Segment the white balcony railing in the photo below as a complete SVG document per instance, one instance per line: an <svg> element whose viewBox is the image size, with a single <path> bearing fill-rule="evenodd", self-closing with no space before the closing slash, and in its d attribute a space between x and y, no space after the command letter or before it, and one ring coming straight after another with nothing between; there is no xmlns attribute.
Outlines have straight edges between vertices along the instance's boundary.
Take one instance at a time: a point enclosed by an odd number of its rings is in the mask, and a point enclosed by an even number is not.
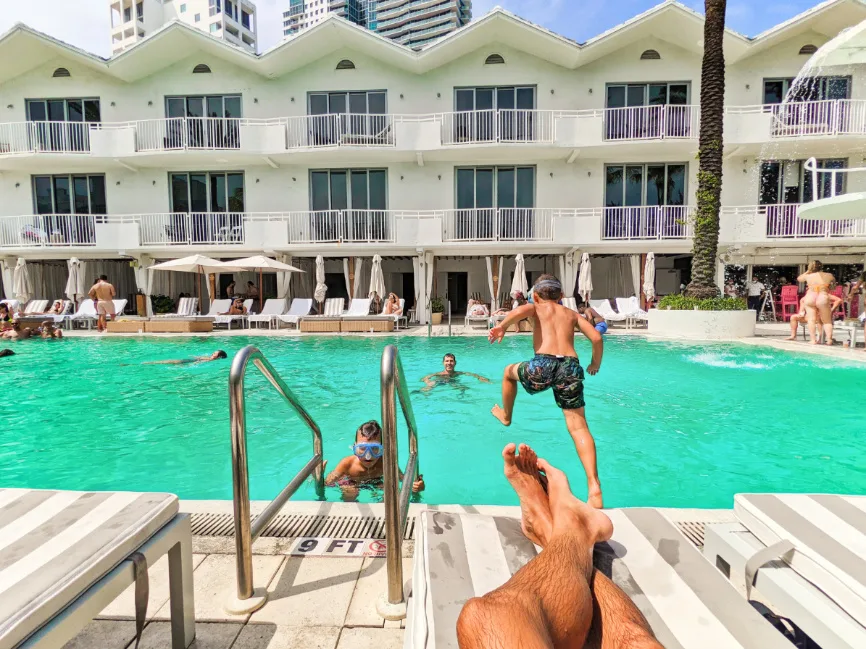
<svg viewBox="0 0 866 649"><path fill-rule="evenodd" d="M555 214L563 211L550 208L476 208L468 209L445 210L442 214L442 233L443 241L450 242L517 241L549 241L553 239L553 221Z"/></svg>
<svg viewBox="0 0 866 649"><path fill-rule="evenodd" d="M136 151L143 152L198 149L213 150L222 150L241 149L240 126L241 120L236 118L190 117L179 117L136 121L123 124L107 124L103 128L115 128L134 127L136 134Z"/></svg>
<svg viewBox="0 0 866 649"><path fill-rule="evenodd" d="M0 247L27 248L90 246L96 246L95 225L98 220L106 217L86 214L45 214L43 215L32 215L0 217Z"/></svg>
<svg viewBox="0 0 866 649"><path fill-rule="evenodd" d="M136 221L140 223L139 235L141 246L226 245L244 244L245 238L244 223L246 214L235 212L220 212L218 213L168 213L125 215L124 219L128 221Z"/></svg>
<svg viewBox="0 0 866 649"><path fill-rule="evenodd" d="M331 210L329 211L306 211L285 213L272 216L271 220L286 220L288 224L290 243L301 244L330 243L360 243L395 242L395 212L388 210Z"/></svg>
<svg viewBox="0 0 866 649"><path fill-rule="evenodd" d="M866 100L824 100L823 101L793 102L768 106L773 115L771 136L775 138L848 134L866 134Z"/></svg>
<svg viewBox="0 0 866 649"><path fill-rule="evenodd" d="M698 131L700 107L696 105L655 105L623 108L608 108L604 110L604 138L609 141L684 138L698 138Z"/></svg>
<svg viewBox="0 0 866 649"><path fill-rule="evenodd" d="M316 147L347 146L367 147L374 146L395 146L394 116L387 114L329 114L283 118L287 131L287 149Z"/></svg>
<svg viewBox="0 0 866 649"><path fill-rule="evenodd" d="M47 152L54 153L90 153L90 127L98 125L85 122L49 121L29 121L27 122L0 123L0 154L14 154Z"/></svg>
<svg viewBox="0 0 866 649"><path fill-rule="evenodd" d="M866 238L866 219L846 220L812 220L799 218L799 204L781 204L777 205L731 206L722 208L723 218L741 222L751 218L764 223L764 231L768 239L780 239L797 240L801 239Z"/></svg>
<svg viewBox="0 0 866 649"><path fill-rule="evenodd" d="M555 111L510 109L508 110L487 110L441 113L437 117L442 123L441 140L443 145L499 143L552 143L555 139Z"/></svg>
<svg viewBox="0 0 866 649"><path fill-rule="evenodd" d="M603 213L602 226L602 239L609 240L684 239L693 237L693 208L688 206L640 206L636 207L601 207Z"/></svg>

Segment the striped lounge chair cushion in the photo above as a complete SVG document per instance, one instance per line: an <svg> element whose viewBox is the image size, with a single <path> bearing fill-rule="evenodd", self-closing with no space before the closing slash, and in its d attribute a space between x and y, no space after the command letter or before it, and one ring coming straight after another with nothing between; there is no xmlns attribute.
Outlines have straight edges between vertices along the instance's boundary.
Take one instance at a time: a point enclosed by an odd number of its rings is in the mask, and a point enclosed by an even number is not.
<svg viewBox="0 0 866 649"><path fill-rule="evenodd" d="M614 525L614 535L610 542L596 546L595 564L627 593L643 613L662 644L668 649L793 649L793 645L760 616L721 574L661 513L652 509L608 510ZM420 552L426 575L425 584L419 584L420 576L416 570L413 597L424 600L412 602L412 619L407 627L407 645L415 649L457 649L456 621L465 602L472 597L486 594L504 583L538 552L535 546L523 536L518 519L428 511L421 514L421 538L416 546L416 569Z"/></svg>
<svg viewBox="0 0 866 649"><path fill-rule="evenodd" d="M737 494L734 501L735 513L742 524L767 547L781 540L790 540L795 548L792 556L785 558L793 569L824 592L837 604L862 625L866 627L866 496L813 495L807 494Z"/></svg>
<svg viewBox="0 0 866 649"><path fill-rule="evenodd" d="M13 647L24 640L140 547L178 513L178 498L170 494L118 492L86 492L10 489L1 489L0 494L0 647Z"/></svg>

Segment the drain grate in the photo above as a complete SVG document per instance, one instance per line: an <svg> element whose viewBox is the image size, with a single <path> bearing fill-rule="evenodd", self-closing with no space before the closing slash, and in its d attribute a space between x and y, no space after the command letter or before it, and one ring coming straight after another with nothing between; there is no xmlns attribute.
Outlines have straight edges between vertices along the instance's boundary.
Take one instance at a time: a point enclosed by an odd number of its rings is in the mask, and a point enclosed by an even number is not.
<svg viewBox="0 0 866 649"><path fill-rule="evenodd" d="M694 545L700 549L704 547L705 528L708 523L692 521L678 521L676 524L679 529Z"/></svg>
<svg viewBox="0 0 866 649"><path fill-rule="evenodd" d="M365 516L344 516L302 515L277 515L263 531L261 536L279 538L318 537L362 539L385 539L385 517ZM223 537L234 537L234 517L230 514L193 514L191 518L192 532L194 536ZM404 540L414 540L415 520L411 517L407 522Z"/></svg>

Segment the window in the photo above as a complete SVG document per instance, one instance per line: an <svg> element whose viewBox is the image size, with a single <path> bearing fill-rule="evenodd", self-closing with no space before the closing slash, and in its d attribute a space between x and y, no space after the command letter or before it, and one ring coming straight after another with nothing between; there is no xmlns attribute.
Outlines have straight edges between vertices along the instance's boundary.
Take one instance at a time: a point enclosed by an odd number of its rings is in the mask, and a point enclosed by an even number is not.
<svg viewBox="0 0 866 649"><path fill-rule="evenodd" d="M138 20L143 20L144 16L144 10L143 3L139 1L136 5L136 13Z"/></svg>
<svg viewBox="0 0 866 649"><path fill-rule="evenodd" d="M661 57L657 50L649 49L643 52L640 57L640 60L660 60Z"/></svg>
<svg viewBox="0 0 866 649"><path fill-rule="evenodd" d="M346 59L339 61L336 67L337 70L343 70L356 69L354 64L351 60Z"/></svg>
<svg viewBox="0 0 866 649"><path fill-rule="evenodd" d="M390 227L387 216L387 169L327 169L329 170L310 170L311 237L317 241L378 241L390 239Z"/></svg>
<svg viewBox="0 0 866 649"><path fill-rule="evenodd" d="M818 49L816 45L810 44L806 44L801 47L799 51L799 55L811 55L816 53Z"/></svg>
<svg viewBox="0 0 866 649"><path fill-rule="evenodd" d="M167 139L169 148L179 148L185 145L194 148L235 149L240 147L240 130L239 119L242 115L241 95L214 96L166 97L166 118L188 118L185 124L180 120L172 120L167 126ZM221 118L215 120L202 118Z"/></svg>
<svg viewBox="0 0 866 649"><path fill-rule="evenodd" d="M187 5L184 3L183 2L180 6L180 13L185 13L187 10Z"/></svg>
<svg viewBox="0 0 866 649"><path fill-rule="evenodd" d="M128 22L132 20L132 6L124 8L123 15L123 20L124 22Z"/></svg>
<svg viewBox="0 0 866 649"><path fill-rule="evenodd" d="M687 210L685 206L687 194L687 165L682 163L668 164L662 163L627 165L607 165L605 169L605 205L603 229L605 239L640 238L683 238L686 233Z"/></svg>
<svg viewBox="0 0 866 649"><path fill-rule="evenodd" d="M505 64L504 58L499 54L492 54L487 57L485 61L485 65Z"/></svg>
<svg viewBox="0 0 866 649"><path fill-rule="evenodd" d="M487 167L468 167L456 169L456 210L453 237L457 239L528 239L533 237L534 224L533 211L535 204L535 166L491 166Z"/></svg>
<svg viewBox="0 0 866 649"><path fill-rule="evenodd" d="M212 23L210 26L210 33L214 33L220 30L222 28L221 27L220 23Z"/></svg>
<svg viewBox="0 0 866 649"><path fill-rule="evenodd" d="M95 214L102 215L106 214L105 184L105 175L41 175L33 177L34 210L36 214Z"/></svg>
<svg viewBox="0 0 866 649"><path fill-rule="evenodd" d="M817 101L849 98L851 81L850 77L813 77L804 80L794 88L789 101L794 102ZM763 104L782 104L791 89L794 79L790 78L764 79L764 91Z"/></svg>
<svg viewBox="0 0 866 649"><path fill-rule="evenodd" d="M812 185L812 174L804 170L804 160L794 161L770 161L762 163L759 192L759 205L798 204L814 200L814 193ZM831 196L831 174L819 174L818 198L825 198ZM819 169L847 168L847 159L822 159L817 161ZM844 193L844 174L836 174L836 194Z"/></svg>
<svg viewBox="0 0 866 649"><path fill-rule="evenodd" d="M34 146L43 151L89 151L89 123L99 123L101 120L99 99L76 99L29 99L25 101L27 121L39 122L30 135L35 139Z"/></svg>
<svg viewBox="0 0 866 649"><path fill-rule="evenodd" d="M197 64L193 69L193 74L210 74L211 70L208 65L204 64Z"/></svg>
<svg viewBox="0 0 866 649"><path fill-rule="evenodd" d="M467 115L454 115L453 138L454 143L467 142L508 141L532 141L534 132L534 116L530 113L519 113L515 111L532 111L535 107L535 86L506 86L498 87L455 88L455 111Z"/></svg>
<svg viewBox="0 0 866 649"><path fill-rule="evenodd" d="M613 140L669 137L687 137L691 132L691 115L688 107L690 86L685 82L663 82L648 84L611 84L606 87L606 108L611 109L634 109L632 110L618 110L606 112L605 134L607 139ZM670 108L674 106L680 106L683 108Z"/></svg>
<svg viewBox="0 0 866 649"><path fill-rule="evenodd" d="M172 242L204 243L230 240L243 241L243 214L245 207L244 172L174 172L169 174L170 202L173 215L166 232ZM186 219L182 214L190 214Z"/></svg>
<svg viewBox="0 0 866 649"><path fill-rule="evenodd" d="M226 15L231 16L229 17L235 18L235 14L234 12L235 10L231 0L225 0L225 11Z"/></svg>
<svg viewBox="0 0 866 649"><path fill-rule="evenodd" d="M251 29L251 14L242 10L241 17L242 26L248 29Z"/></svg>
<svg viewBox="0 0 866 649"><path fill-rule="evenodd" d="M221 13L221 0L209 0L209 16L214 16Z"/></svg>
<svg viewBox="0 0 866 649"><path fill-rule="evenodd" d="M201 18L201 15L197 13L197 14L194 15L194 22L196 23L200 22Z"/></svg>
<svg viewBox="0 0 866 649"><path fill-rule="evenodd" d="M72 76L67 68L60 67L53 72L52 77L55 78L68 78Z"/></svg>
<svg viewBox="0 0 866 649"><path fill-rule="evenodd" d="M685 82L672 82L668 83L638 84L611 84L606 87L606 108L636 107L660 105L687 105L689 100L689 84Z"/></svg>
<svg viewBox="0 0 866 649"><path fill-rule="evenodd" d="M383 90L319 93L308 93L308 112L309 116L326 115L342 115L339 125L332 119L312 120L311 128L314 146L338 143L346 136L364 137L366 143L381 144L391 143L390 123L387 113L387 93Z"/></svg>

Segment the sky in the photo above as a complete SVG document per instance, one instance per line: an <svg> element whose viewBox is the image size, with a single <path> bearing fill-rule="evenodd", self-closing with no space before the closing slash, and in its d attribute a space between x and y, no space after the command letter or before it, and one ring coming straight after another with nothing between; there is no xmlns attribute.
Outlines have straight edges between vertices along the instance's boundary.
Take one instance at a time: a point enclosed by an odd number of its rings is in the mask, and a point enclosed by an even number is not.
<svg viewBox="0 0 866 649"><path fill-rule="evenodd" d="M473 15L478 18L497 5L533 22L572 39L582 42L658 4L658 0L473 0ZM20 22L91 52L105 56L110 53L109 34L109 2L105 0L24 0L17 2L5 0L0 15L0 34ZM727 0L727 23L730 28L749 36L753 36L817 4L819 0ZM282 36L282 11L289 5L289 0L255 0L258 12L259 36L259 50L263 51L277 44ZM703 12L703 0L683 0L683 4Z"/></svg>

